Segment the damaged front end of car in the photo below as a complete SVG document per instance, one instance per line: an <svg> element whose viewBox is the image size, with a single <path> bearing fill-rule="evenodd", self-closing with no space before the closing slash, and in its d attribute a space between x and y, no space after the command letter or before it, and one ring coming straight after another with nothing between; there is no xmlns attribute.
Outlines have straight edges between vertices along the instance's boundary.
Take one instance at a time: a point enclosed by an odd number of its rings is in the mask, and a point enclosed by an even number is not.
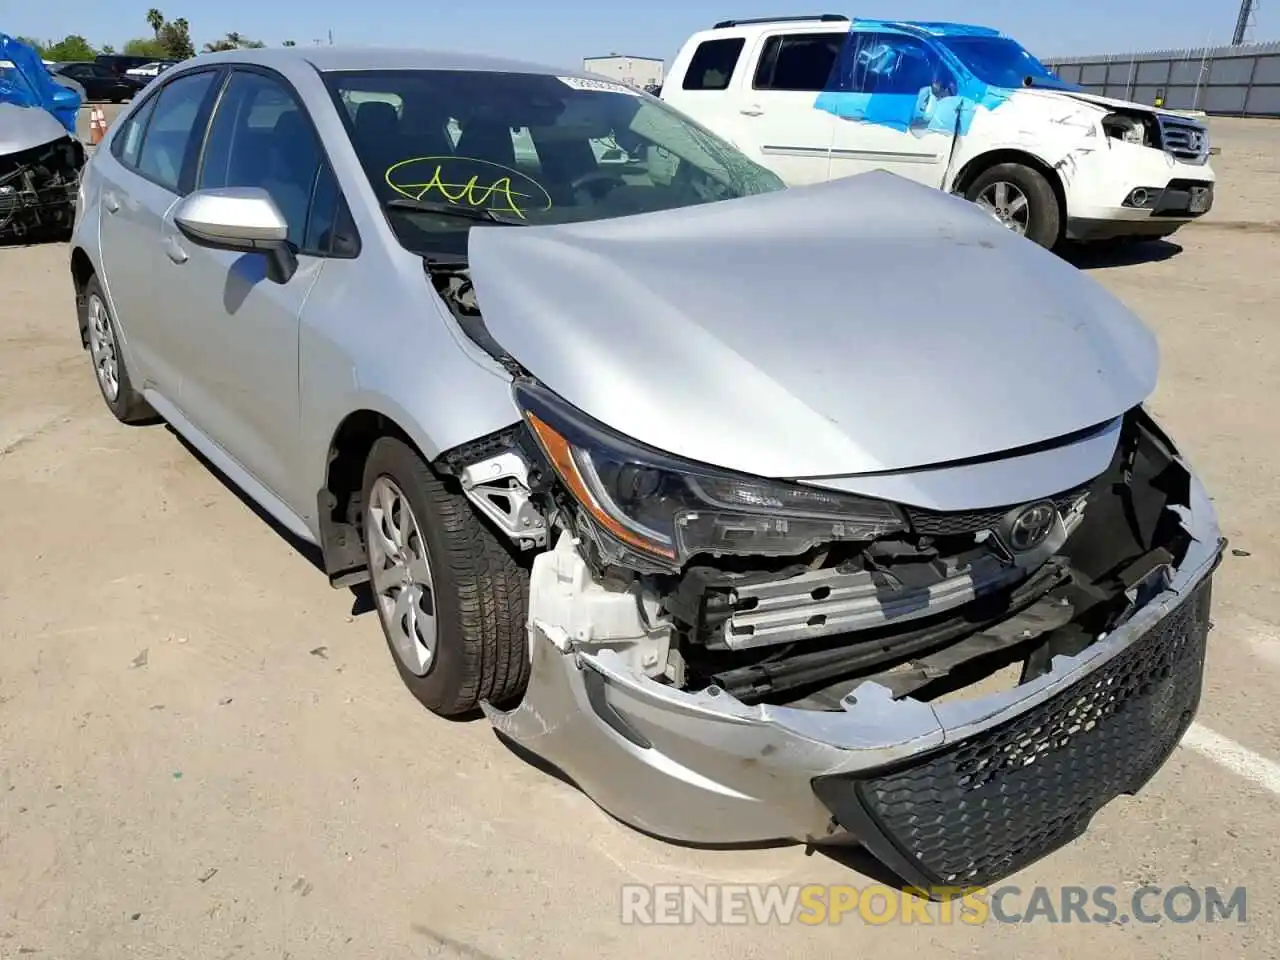
<svg viewBox="0 0 1280 960"><path fill-rule="evenodd" d="M922 888L986 885L1034 862L1080 834L1104 804L1141 788L1170 755L1198 709L1209 625L1211 579L1225 544L1205 489L1142 404L1154 381L1153 346L1092 285L964 208L936 206L954 241L955 273L966 274L965 257L1043 284L1043 322L1032 307L986 303L973 323L957 308L941 321L900 309L889 332L874 320L830 326L829 345L811 337L841 289L821 250L797 266L808 301L784 330L811 370L824 371L820 349L857 361L882 347L916 375L912 388L940 411L962 371L1003 343L1037 357L1060 336L1039 395L1012 365L1003 383L1022 403L968 390L956 417L970 426L967 441L882 400L875 363L836 368L823 390L793 378L775 402L791 413L823 412L796 442L742 382L773 390L788 370L747 309L771 288L708 257L699 276L643 240L571 249L572 231L473 231L471 271L484 254L483 318L465 265L427 265L437 289L465 332L509 371L519 424L445 454L436 463L528 560L531 682L517 707L485 710L500 735L558 768L611 815L651 835L710 846L791 839L818 845L861 844L908 882ZM648 352L675 366L694 350L734 370L735 377L704 376L697 408L668 403L686 384L672 374L648 390L656 366L623 368L605 342L614 326L633 344L645 331L609 315L638 300L680 337L650 338ZM889 468L818 476L798 470L764 476L745 466L793 450L792 464L837 461L808 456L816 435L838 420L855 424L843 463L872 452ZM743 283L737 326L719 340L703 305L645 299L688 276L715 297ZM832 186L768 203L801 205L865 191L867 225L875 226L873 193L910 189L885 181ZM732 208L688 214L680 229L728 245L737 226ZM684 448L680 455L619 428L631 404ZM917 460L897 432L913 425L935 449L975 448L972 456ZM900 245L931 242L923 229L891 219ZM571 285L541 279L554 261L578 268ZM739 465L715 465L687 455L692 440ZM1030 442L1000 444L997 417L1010 437L1034 438L1036 424L1060 424ZM761 242L787 242L785 207ZM727 446L718 432L739 430L759 447ZM608 369L575 380L588 358ZM932 343L909 334L913 322L933 333ZM795 216L797 244L814 221ZM1062 324L1068 298L1083 320ZM875 298L871 279L859 287L864 306ZM977 258L1006 247L1008 259Z"/></svg>
<svg viewBox="0 0 1280 960"><path fill-rule="evenodd" d="M612 815L648 833L685 842L723 844L790 838L817 844L861 843L907 880L922 886L985 884L1025 866L1074 838L1104 804L1143 785L1171 753L1197 710L1209 626L1210 580L1224 546L1208 497L1170 442L1141 407L1120 418L1111 466L1091 483L1035 502L976 512L930 512L678 463L629 443L601 446L598 424L566 413L549 393L527 379L515 387L528 425L495 438L458 471L469 497L532 555L529 621L532 679L522 703L510 711L486 710L499 733L559 768Z"/></svg>
<svg viewBox="0 0 1280 960"><path fill-rule="evenodd" d="M37 108L0 103L0 194L0 241L21 242L59 238L66 235L73 226L81 172L87 158L81 142L67 134L50 114Z"/></svg>

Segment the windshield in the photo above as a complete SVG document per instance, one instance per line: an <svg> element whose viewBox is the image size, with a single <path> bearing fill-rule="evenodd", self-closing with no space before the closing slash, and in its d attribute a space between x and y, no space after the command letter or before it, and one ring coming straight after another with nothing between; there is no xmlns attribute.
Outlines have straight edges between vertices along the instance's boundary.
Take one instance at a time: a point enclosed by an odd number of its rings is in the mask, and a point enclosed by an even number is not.
<svg viewBox="0 0 1280 960"><path fill-rule="evenodd" d="M409 249L429 255L466 256L466 233L476 217L449 216L449 206L490 210L500 220L522 224L545 224L599 219L710 202L783 189L783 181L722 140L652 97L612 81L520 73L418 70L328 73L325 80L345 116L356 152L381 202L405 198L424 201L422 210L400 203L386 210L399 239Z"/></svg>
<svg viewBox="0 0 1280 960"><path fill-rule="evenodd" d="M1067 89L1073 86L1056 77L1037 59L1017 42L1008 37L966 36L946 36L938 38L978 79L992 86L1011 88L1025 86L1029 77L1031 85Z"/></svg>

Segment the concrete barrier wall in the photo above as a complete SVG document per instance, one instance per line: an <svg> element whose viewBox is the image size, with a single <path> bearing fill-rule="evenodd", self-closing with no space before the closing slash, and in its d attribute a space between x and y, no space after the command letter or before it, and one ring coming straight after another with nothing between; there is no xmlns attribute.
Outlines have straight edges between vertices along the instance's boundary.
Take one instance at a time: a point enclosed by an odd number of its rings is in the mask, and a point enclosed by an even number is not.
<svg viewBox="0 0 1280 960"><path fill-rule="evenodd" d="M1064 80L1078 84L1092 93L1154 105L1162 98L1164 107L1176 110L1198 110L1213 115L1256 117L1280 117L1280 42L1252 45L1044 59L1044 63Z"/></svg>

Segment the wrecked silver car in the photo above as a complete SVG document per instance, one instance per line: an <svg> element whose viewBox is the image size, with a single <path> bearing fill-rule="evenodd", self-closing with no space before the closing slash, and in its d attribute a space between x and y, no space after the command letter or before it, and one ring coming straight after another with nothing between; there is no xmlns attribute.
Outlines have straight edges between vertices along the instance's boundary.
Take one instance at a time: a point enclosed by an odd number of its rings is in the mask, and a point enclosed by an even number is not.
<svg viewBox="0 0 1280 960"><path fill-rule="evenodd" d="M0 242L64 237L72 225L80 171L85 161L85 150L73 131L80 100L74 92L52 81L36 53L28 46L0 33Z"/></svg>
<svg viewBox="0 0 1280 960"><path fill-rule="evenodd" d="M599 78L459 55L321 48L237 51L200 57L163 74L116 124L87 168L71 263L82 334L106 405L125 422L162 416L289 531L318 546L334 586L366 584L403 682L432 711L453 716L482 708L502 737L556 766L615 817L663 838L714 845L790 838L817 844L861 844L914 885L983 885L1025 866L1077 836L1105 803L1139 789L1170 755L1198 708L1209 624L1211 577L1224 547L1212 506L1195 473L1143 406L1157 382L1153 335L1101 286L961 200L880 172L794 190L656 98Z"/></svg>

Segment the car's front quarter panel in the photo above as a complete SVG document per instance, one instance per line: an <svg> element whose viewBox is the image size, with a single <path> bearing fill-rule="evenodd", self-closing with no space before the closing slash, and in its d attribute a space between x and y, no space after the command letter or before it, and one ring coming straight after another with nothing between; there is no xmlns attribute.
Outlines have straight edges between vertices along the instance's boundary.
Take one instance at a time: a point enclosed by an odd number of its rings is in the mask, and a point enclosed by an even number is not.
<svg viewBox="0 0 1280 960"><path fill-rule="evenodd" d="M299 359L302 463L297 464L298 487L289 493L314 521L316 493L324 486L334 436L349 415L364 410L380 413L396 423L430 460L443 451L505 427L520 419L510 393L510 375L465 335L430 284L422 258L400 245L364 172L341 117L319 73L297 65L285 75L304 100L338 180L361 241L357 257L330 259L304 307L300 329Z"/></svg>

